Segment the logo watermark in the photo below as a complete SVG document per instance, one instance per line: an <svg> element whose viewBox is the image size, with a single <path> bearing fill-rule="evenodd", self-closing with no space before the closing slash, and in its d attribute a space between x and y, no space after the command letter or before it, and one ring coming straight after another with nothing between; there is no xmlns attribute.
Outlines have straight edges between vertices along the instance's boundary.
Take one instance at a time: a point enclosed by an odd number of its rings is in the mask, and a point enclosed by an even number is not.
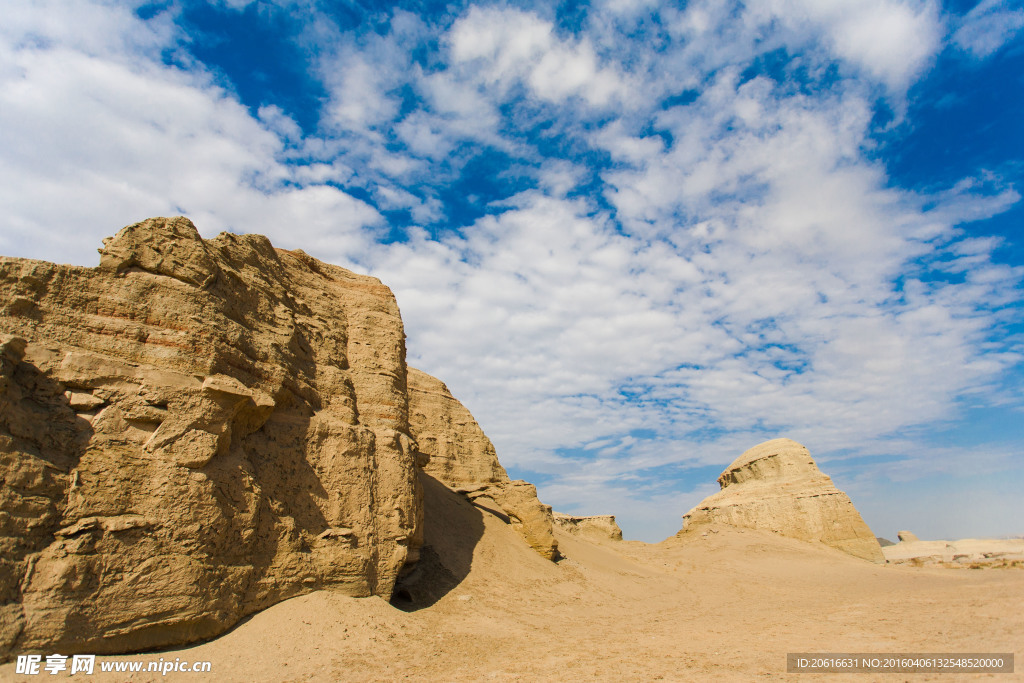
<svg viewBox="0 0 1024 683"><path fill-rule="evenodd" d="M138 673L145 672L166 675L170 673L210 673L213 669L210 661L184 661L179 658L172 660L161 658L147 661L133 660L103 660L97 664L96 655L71 655L52 654L48 655L17 655L15 673L21 675L56 675L64 671L68 675L82 674L91 675L96 672L105 673Z"/></svg>

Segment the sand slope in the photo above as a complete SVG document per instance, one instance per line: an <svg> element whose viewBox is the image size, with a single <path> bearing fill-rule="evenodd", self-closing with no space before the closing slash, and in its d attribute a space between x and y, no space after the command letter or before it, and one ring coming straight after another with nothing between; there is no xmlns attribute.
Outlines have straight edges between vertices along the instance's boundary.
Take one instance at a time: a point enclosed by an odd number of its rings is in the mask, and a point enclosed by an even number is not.
<svg viewBox="0 0 1024 683"><path fill-rule="evenodd" d="M211 643L159 653L102 659L212 661L213 674L91 676L82 680L354 681L603 680L742 680L785 677L786 652L1015 652L1018 674L993 677L999 680L1024 679L1024 571L1013 569L977 570L875 565L827 547L780 537L767 532L716 527L654 545L631 542L596 542L557 532L564 559L554 565L533 552L503 520L438 485L427 485L425 571L409 590L403 611L378 598L355 599L322 591L281 603L257 615ZM964 677L917 674L887 678L871 675L815 676L832 680L960 680ZM0 680L42 680L37 677L14 677L13 663L0 667Z"/></svg>

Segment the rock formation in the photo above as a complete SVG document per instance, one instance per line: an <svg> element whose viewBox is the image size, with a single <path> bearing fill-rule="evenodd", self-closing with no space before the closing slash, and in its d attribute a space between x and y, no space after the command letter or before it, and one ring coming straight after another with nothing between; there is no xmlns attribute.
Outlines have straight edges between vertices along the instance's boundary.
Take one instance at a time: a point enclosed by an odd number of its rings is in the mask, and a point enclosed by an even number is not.
<svg viewBox="0 0 1024 683"><path fill-rule="evenodd" d="M0 257L0 661L11 652L119 652L177 644L214 636L248 614L289 597L325 587L354 596L388 596L403 565L415 561L420 541L422 504L408 417L404 333L394 296L380 281L320 262L299 251L278 250L263 236L226 234L204 241L186 218L148 220L128 227L104 244L98 269L66 266Z"/></svg>
<svg viewBox="0 0 1024 683"><path fill-rule="evenodd" d="M430 457L423 470L448 486L463 493L481 505L498 509L529 544L544 557L551 559L557 558L557 544L552 531L552 509L538 500L535 486L522 480L511 481L498 460L493 445L467 409L453 396L443 382L410 366L408 373L409 417L411 433L421 451Z"/></svg>
<svg viewBox="0 0 1024 683"><path fill-rule="evenodd" d="M789 439L776 439L758 445L741 454L718 478L721 490L705 499L684 516L683 533L708 523L722 523L734 526L770 530L796 539L821 542L855 556L877 562L885 562L878 542L845 493L836 488L829 477L821 472L805 447Z"/></svg>
<svg viewBox="0 0 1024 683"><path fill-rule="evenodd" d="M992 566L1024 566L1024 539L963 539L952 541L923 541L908 531L901 531L897 534L901 542L881 548L887 562L894 564L902 564L906 563L916 565L933 564L957 566L969 565L973 567Z"/></svg>
<svg viewBox="0 0 1024 683"><path fill-rule="evenodd" d="M562 530L575 535L594 540L613 540L617 541L622 540L622 532L613 515L576 516L555 512L553 515L555 524Z"/></svg>
<svg viewBox="0 0 1024 683"><path fill-rule="evenodd" d="M497 484L510 481L508 475L498 460L494 446L466 407L454 397L443 382L413 367L408 367L409 414L410 426L415 436L420 451L430 456L424 467L425 471L452 488L480 484Z"/></svg>

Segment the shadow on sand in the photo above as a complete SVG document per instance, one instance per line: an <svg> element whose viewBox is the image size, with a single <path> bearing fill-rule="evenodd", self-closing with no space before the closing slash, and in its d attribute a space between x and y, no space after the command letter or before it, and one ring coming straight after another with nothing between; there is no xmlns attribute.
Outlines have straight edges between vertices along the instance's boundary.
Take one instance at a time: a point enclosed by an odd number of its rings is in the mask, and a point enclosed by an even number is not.
<svg viewBox="0 0 1024 683"><path fill-rule="evenodd" d="M424 492L424 541L419 561L410 573L399 579L394 590L391 604L401 610L411 612L431 606L460 584L470 571L474 549L484 532L483 512L465 498L421 470L419 474Z"/></svg>

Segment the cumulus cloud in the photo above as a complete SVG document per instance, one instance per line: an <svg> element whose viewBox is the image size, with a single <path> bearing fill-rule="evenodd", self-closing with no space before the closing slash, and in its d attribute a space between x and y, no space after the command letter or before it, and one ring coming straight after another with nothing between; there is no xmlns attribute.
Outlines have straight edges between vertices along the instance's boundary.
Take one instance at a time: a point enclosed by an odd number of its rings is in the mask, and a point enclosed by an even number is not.
<svg viewBox="0 0 1024 683"><path fill-rule="evenodd" d="M555 34L553 25L533 14L517 10L473 7L465 17L456 22L450 33L452 56L456 63L470 63L478 67L478 77L483 84L507 91L516 83L525 83L536 97L557 102L577 95L592 105L603 105L613 98L623 96L628 90L621 75L613 69L601 65L589 40L562 40Z"/></svg>
<svg viewBox="0 0 1024 683"><path fill-rule="evenodd" d="M903 91L924 68L940 47L944 31L939 15L939 5L931 0L844 0L824 3L813 0L770 0L769 5L776 16L792 25L805 21L823 31L836 55L859 67L895 91Z"/></svg>
<svg viewBox="0 0 1024 683"><path fill-rule="evenodd" d="M98 29L108 40L84 39L55 18L61 12L19 12L18 33L7 25L3 50L9 59L0 90L0 199L9 214L1 239L5 253L87 263L103 237L128 222L154 215L189 214L207 235L226 230L262 232L292 247L306 238L317 244L327 235L367 239L361 229L380 222L376 210L333 186L313 184L296 187L288 182L306 172L304 167L293 169L281 163L285 141L297 135L297 126L276 108L263 108L258 119L214 83L204 72L164 65L160 52L177 48L170 30L157 30L118 6L67 3L70 16Z"/></svg>
<svg viewBox="0 0 1024 683"><path fill-rule="evenodd" d="M686 88L699 86L703 76L726 66L748 65L752 59L778 51L797 58L798 65L818 78L831 61L867 83L880 85L898 102L916 78L926 71L941 48L945 29L937 4L931 0L839 0L832 2L818 2L814 0L759 0L745 3L697 0L688 3L682 11L663 10L660 15L670 34L681 40L668 46L651 67L652 73L668 70L676 84Z"/></svg>

